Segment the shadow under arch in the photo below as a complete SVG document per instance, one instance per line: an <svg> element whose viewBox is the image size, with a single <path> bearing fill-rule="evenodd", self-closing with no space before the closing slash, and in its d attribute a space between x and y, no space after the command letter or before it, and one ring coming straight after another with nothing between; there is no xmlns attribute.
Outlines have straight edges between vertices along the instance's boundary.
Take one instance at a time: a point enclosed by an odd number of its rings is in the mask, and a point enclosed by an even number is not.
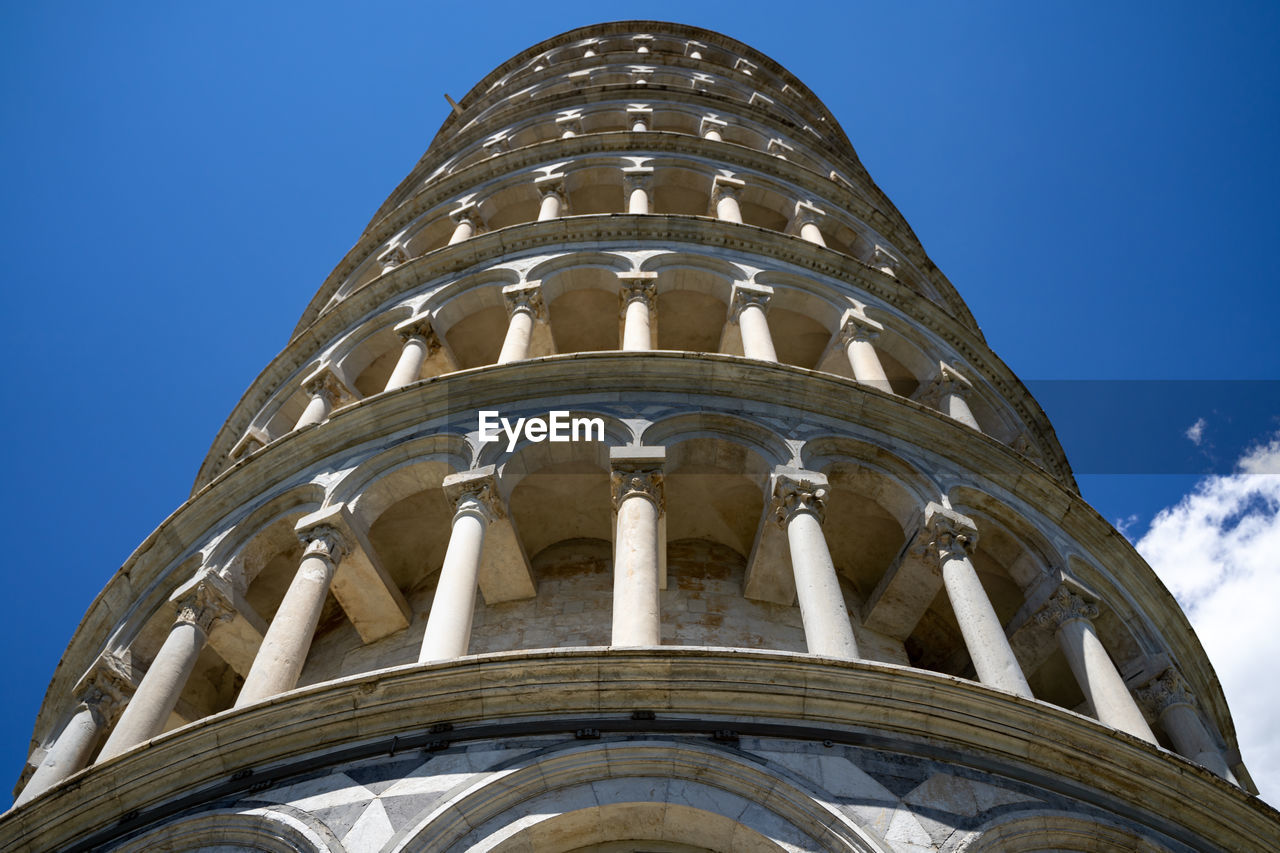
<svg viewBox="0 0 1280 853"><path fill-rule="evenodd" d="M488 269L465 276L440 288L427 299L422 310L430 314L432 327L438 339L447 349L457 367L463 369L488 365L496 361L506 332L508 320L502 287L520 282L520 275L515 270L499 267Z"/></svg>
<svg viewBox="0 0 1280 853"><path fill-rule="evenodd" d="M345 848L331 830L311 814L288 805L275 805L243 810L224 809L199 813L169 823L145 833L120 846L112 848L115 853L155 853L159 851L232 850L259 851L263 853L345 853Z"/></svg>
<svg viewBox="0 0 1280 853"><path fill-rule="evenodd" d="M1120 850L1136 853L1172 853L1172 848L1143 835L1133 829L1091 814L1087 816L1045 809L1035 809L1003 814L978 828L972 836L956 848L956 853L1038 853L1049 850L1076 853L1109 853Z"/></svg>
<svg viewBox="0 0 1280 853"><path fill-rule="evenodd" d="M354 518L366 528L370 527L387 508L408 495L439 484L444 474L438 478L424 474L423 466L439 467L450 473L467 469L472 455L471 446L462 434L449 432L441 432L403 442L364 460L330 488L328 504L345 504Z"/></svg>
<svg viewBox="0 0 1280 853"><path fill-rule="evenodd" d="M286 537L296 541L291 524L299 518L320 508L325 502L325 489L317 483L307 483L294 486L273 495L269 499L253 508L244 518L235 521L230 533L222 539L206 559L206 564L215 567L243 593L270 559L271 543L283 547ZM287 537L276 528L283 528L285 521L289 524Z"/></svg>
<svg viewBox="0 0 1280 853"><path fill-rule="evenodd" d="M505 851L536 849L543 853L568 853L583 846L618 841L662 842L715 853L761 853L795 849L888 853L888 848L791 778L780 778L776 771L741 755L696 744L654 740L561 748L517 759L500 774L491 775L444 801L412 828L394 849L398 853L476 850Z"/></svg>

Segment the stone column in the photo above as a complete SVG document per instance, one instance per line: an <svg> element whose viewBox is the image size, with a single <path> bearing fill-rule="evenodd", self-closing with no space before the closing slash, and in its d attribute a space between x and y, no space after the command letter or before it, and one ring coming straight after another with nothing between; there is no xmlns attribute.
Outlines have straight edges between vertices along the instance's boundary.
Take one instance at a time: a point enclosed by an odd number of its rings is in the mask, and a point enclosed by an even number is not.
<svg viewBox="0 0 1280 853"><path fill-rule="evenodd" d="M125 702L126 685L120 675L96 669L78 687L79 701L73 715L56 738L14 802L14 809L53 787L88 765L91 754L103 731L110 727Z"/></svg>
<svg viewBox="0 0 1280 853"><path fill-rule="evenodd" d="M703 118L701 122L700 129L701 136L705 139L713 141L723 141L723 129L727 127L727 123L713 115L708 115Z"/></svg>
<svg viewBox="0 0 1280 853"><path fill-rule="evenodd" d="M629 447L611 449L613 503L616 513L612 635L611 646L655 646L660 644L659 587L660 583L659 522L664 509L663 481L664 447L642 448Z"/></svg>
<svg viewBox="0 0 1280 853"><path fill-rule="evenodd" d="M536 185L541 195L541 202L537 221L545 221L557 218L562 215L562 211L564 207L564 193L563 176L548 176L537 180Z"/></svg>
<svg viewBox="0 0 1280 853"><path fill-rule="evenodd" d="M928 550L938 559L946 591L979 680L984 684L1029 698L1033 696L998 618L971 562L970 552L976 547L978 532L971 519L931 502L926 509L926 527L929 537Z"/></svg>
<svg viewBox="0 0 1280 853"><path fill-rule="evenodd" d="M772 509L776 520L786 532L808 653L847 660L858 659L858 651L848 612L822 527L825 515L825 501L829 490L826 477L819 473L797 469L778 469L773 476Z"/></svg>
<svg viewBox="0 0 1280 853"><path fill-rule="evenodd" d="M304 665L336 569L342 558L350 549L340 532L332 526L318 525L298 532L305 549L298 569L264 637L260 648L235 704L237 708L261 701L294 688Z"/></svg>
<svg viewBox="0 0 1280 853"><path fill-rule="evenodd" d="M624 189L627 197L627 214L649 214L651 209L650 189L652 181L653 167L632 166L623 168Z"/></svg>
<svg viewBox="0 0 1280 853"><path fill-rule="evenodd" d="M485 535L490 521L505 514L497 500L493 465L481 469L447 476L441 484L448 499L455 509L450 537L425 630L418 662L448 660L463 656L468 651Z"/></svg>
<svg viewBox="0 0 1280 853"><path fill-rule="evenodd" d="M379 275L384 275L410 260L406 250L402 245L397 244L390 247L377 258L381 267Z"/></svg>
<svg viewBox="0 0 1280 853"><path fill-rule="evenodd" d="M737 194L745 187L745 181L721 176L716 176L713 182L712 193L712 204L717 218L723 221L741 224L743 222Z"/></svg>
<svg viewBox="0 0 1280 853"><path fill-rule="evenodd" d="M945 415L978 431L982 430L967 402L966 397L972 389L972 383L952 366L944 363L939 363L939 372L923 397Z"/></svg>
<svg viewBox="0 0 1280 853"><path fill-rule="evenodd" d="M1214 739L1205 725L1198 710L1196 697L1184 678L1176 669L1169 668L1138 691L1139 699L1158 720L1179 754L1205 767L1217 775L1233 783L1237 783Z"/></svg>
<svg viewBox="0 0 1280 853"><path fill-rule="evenodd" d="M428 317L416 317L399 324L395 329L403 342L401 354L395 367L385 386L384 391L391 391L410 384L418 379L425 360L441 347Z"/></svg>
<svg viewBox="0 0 1280 853"><path fill-rule="evenodd" d="M826 247L825 241L818 223L825 213L815 206L805 202L798 202L795 207L794 218L795 226L801 238L817 245Z"/></svg>
<svg viewBox="0 0 1280 853"><path fill-rule="evenodd" d="M766 312L768 304L773 294L773 289L766 286L739 282L733 286L730 309L731 322L737 323L740 328L744 353L745 357L766 361L777 362L777 357L767 320Z"/></svg>
<svg viewBox="0 0 1280 853"><path fill-rule="evenodd" d="M618 278L622 288L621 297L624 322L622 351L647 351L651 349L651 332L650 323L656 292L656 272L619 274Z"/></svg>
<svg viewBox="0 0 1280 853"><path fill-rule="evenodd" d="M496 364L502 364L528 359L535 323L546 316L539 283L534 283L505 286L502 291L509 317L509 326Z"/></svg>
<svg viewBox="0 0 1280 853"><path fill-rule="evenodd" d="M1038 623L1052 627L1076 680L1099 721L1154 744L1156 739L1137 704L1098 637L1092 621L1098 614L1098 606L1071 592L1065 585L1059 587L1041 612L1036 617Z"/></svg>
<svg viewBox="0 0 1280 853"><path fill-rule="evenodd" d="M883 326L855 310L849 310L843 315L840 333L840 341L845 348L854 379L860 383L888 393L894 393L883 369L872 341L876 339L883 330Z"/></svg>
<svg viewBox="0 0 1280 853"><path fill-rule="evenodd" d="M477 232L479 219L478 210L474 205L468 205L450 213L450 218L455 224L454 230L447 245L453 245L471 238Z"/></svg>
<svg viewBox="0 0 1280 853"><path fill-rule="evenodd" d="M626 111L630 126L632 132L647 132L650 125L652 114L652 108L642 105L629 105Z"/></svg>
<svg viewBox="0 0 1280 853"><path fill-rule="evenodd" d="M231 619L231 605L207 582L199 579L195 584L181 590L182 596L177 601L179 613L164 642L110 734L97 759L100 763L160 734L177 703L201 652L206 644L211 627L215 621Z"/></svg>
<svg viewBox="0 0 1280 853"><path fill-rule="evenodd" d="M556 123L561 132L561 139L571 138L583 132L581 121L581 115L575 111L560 116L555 119Z"/></svg>
<svg viewBox="0 0 1280 853"><path fill-rule="evenodd" d="M304 381L304 389L310 398L304 411L295 425L295 430L320 423L326 420L340 397L338 381L330 369L326 367L320 370Z"/></svg>

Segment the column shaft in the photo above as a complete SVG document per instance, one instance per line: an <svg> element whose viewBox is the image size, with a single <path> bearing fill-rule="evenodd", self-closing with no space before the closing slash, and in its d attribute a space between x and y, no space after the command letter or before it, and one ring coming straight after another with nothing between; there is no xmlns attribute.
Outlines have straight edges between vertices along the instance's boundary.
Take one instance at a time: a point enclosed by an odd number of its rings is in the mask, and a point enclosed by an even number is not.
<svg viewBox="0 0 1280 853"><path fill-rule="evenodd" d="M52 787L86 766L93 747L102 729L103 724L100 715L89 705L80 705L76 713L63 729L15 801L14 807L20 806Z"/></svg>
<svg viewBox="0 0 1280 853"><path fill-rule="evenodd" d="M945 588L979 679L982 683L1030 698L1032 694L997 616L970 560L963 552L956 551L943 555L941 567Z"/></svg>
<svg viewBox="0 0 1280 853"><path fill-rule="evenodd" d="M422 366L429 354L429 343L422 335L411 335L405 341L397 364L387 382L384 391L389 391L406 386L419 378Z"/></svg>
<svg viewBox="0 0 1280 853"><path fill-rule="evenodd" d="M1172 741L1178 753L1200 764L1226 780L1235 783L1235 779L1221 753L1205 728L1196 710L1190 705L1182 703L1168 705L1160 714L1160 723Z"/></svg>
<svg viewBox="0 0 1280 853"><path fill-rule="evenodd" d="M309 544L291 583L268 629L235 704L238 709L294 688L304 665L343 547L317 538ZM331 535L340 543L335 530Z"/></svg>
<svg viewBox="0 0 1280 853"><path fill-rule="evenodd" d="M855 381L889 393L894 393L873 345L869 340L850 337L846 344L846 352Z"/></svg>
<svg viewBox="0 0 1280 853"><path fill-rule="evenodd" d="M454 230L448 242L448 245L453 245L469 239L473 236L475 231L474 224L470 217L463 217L458 219Z"/></svg>
<svg viewBox="0 0 1280 853"><path fill-rule="evenodd" d="M744 355L749 358L777 362L777 357L769 328L765 311L761 304L747 303L742 308L737 319L741 330Z"/></svg>
<svg viewBox="0 0 1280 853"><path fill-rule="evenodd" d="M1057 638L1076 679L1099 721L1155 744L1156 739L1137 704L1101 643L1092 624L1087 619L1073 618L1063 622L1057 629Z"/></svg>
<svg viewBox="0 0 1280 853"><path fill-rule="evenodd" d="M800 511L792 514L785 524L808 653L848 660L858 659L858 651L849 616L819 518L810 512Z"/></svg>
<svg viewBox="0 0 1280 853"><path fill-rule="evenodd" d="M722 192L716 202L716 214L718 219L729 222L741 224L743 221L739 204L737 198L729 192Z"/></svg>
<svg viewBox="0 0 1280 853"><path fill-rule="evenodd" d="M545 221L556 218L560 216L562 203L561 198L558 192L551 191L544 193L539 210L538 221Z"/></svg>
<svg viewBox="0 0 1280 853"><path fill-rule="evenodd" d="M642 295L631 298L626 305L623 340L623 351L647 351L651 349L650 312L648 300Z"/></svg>
<svg viewBox="0 0 1280 853"><path fill-rule="evenodd" d="M628 199L628 214L648 214L650 211L650 203L648 191L644 186L635 186L630 191Z"/></svg>
<svg viewBox="0 0 1280 853"><path fill-rule="evenodd" d="M659 508L653 499L639 492L632 492L624 495L618 503L615 541L612 638L612 646L655 646L660 644L659 605L659 541L658 530Z"/></svg>
<svg viewBox="0 0 1280 853"><path fill-rule="evenodd" d="M161 733L183 690L207 639L205 631L192 620L180 618L173 626L130 701L125 708L98 757L98 763L111 758Z"/></svg>
<svg viewBox="0 0 1280 853"><path fill-rule="evenodd" d="M423 662L452 659L465 655L468 651L485 535L488 519L484 509L475 501L463 501L454 516L450 537L424 634L419 660Z"/></svg>
<svg viewBox="0 0 1280 853"><path fill-rule="evenodd" d="M528 359L535 321L532 310L525 308L518 308L512 312L509 321L509 325L497 363L502 364Z"/></svg>
<svg viewBox="0 0 1280 853"><path fill-rule="evenodd" d="M328 417L331 410L330 400L324 391L312 394L304 411L295 425L295 430L323 422Z"/></svg>
<svg viewBox="0 0 1280 853"><path fill-rule="evenodd" d="M805 221L800 228L800 234L801 238L809 242L825 247L826 245L821 231L817 224L811 221Z"/></svg>
<svg viewBox="0 0 1280 853"><path fill-rule="evenodd" d="M981 431L980 426L963 396L957 393L943 393L942 398L942 411L952 418L976 430Z"/></svg>

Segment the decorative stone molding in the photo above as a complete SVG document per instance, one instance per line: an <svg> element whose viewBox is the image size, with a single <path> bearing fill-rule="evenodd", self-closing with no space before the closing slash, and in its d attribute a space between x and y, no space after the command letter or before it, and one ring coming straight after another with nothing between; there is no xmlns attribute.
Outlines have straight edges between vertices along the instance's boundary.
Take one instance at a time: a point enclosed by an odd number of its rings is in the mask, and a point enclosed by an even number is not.
<svg viewBox="0 0 1280 853"><path fill-rule="evenodd" d="M931 502L926 506L924 527L928 537L927 545L928 553L943 561L954 558L965 558L970 557L978 542L978 530L975 523L968 517L938 503Z"/></svg>
<svg viewBox="0 0 1280 853"><path fill-rule="evenodd" d="M711 204L713 208L725 197L737 200L739 192L747 186L744 180L721 175L716 175L713 180L711 196Z"/></svg>
<svg viewBox="0 0 1280 853"><path fill-rule="evenodd" d="M924 404L939 408L945 397L950 395L965 399L973 389L973 383L950 364L939 362L937 373L927 386L923 386L923 390L917 394L917 399Z"/></svg>
<svg viewBox="0 0 1280 853"><path fill-rule="evenodd" d="M869 318L859 309L848 309L842 316L839 332L839 341L842 346L846 346L852 341L872 342L877 339L884 330L883 325Z"/></svg>
<svg viewBox="0 0 1280 853"><path fill-rule="evenodd" d="M622 167L624 190L627 194L636 189L643 189L647 190L651 187L654 171L654 167L640 166Z"/></svg>
<svg viewBox="0 0 1280 853"><path fill-rule="evenodd" d="M407 342L414 338L420 338L426 346L429 354L433 354L441 348L441 344L433 328L430 317L426 315L422 315L408 319L396 325L394 330L402 342Z"/></svg>
<svg viewBox="0 0 1280 853"><path fill-rule="evenodd" d="M546 320L546 309L542 295L540 282L530 282L521 284L503 286L502 293L508 316L509 317L518 312L528 312L535 320Z"/></svg>
<svg viewBox="0 0 1280 853"><path fill-rule="evenodd" d="M322 398L330 409L334 407L343 397L342 384L329 366L323 366L304 381L303 389L309 396Z"/></svg>
<svg viewBox="0 0 1280 853"><path fill-rule="evenodd" d="M1044 607L1035 617L1036 623L1056 629L1068 621L1077 620L1090 621L1098 617L1099 611L1098 605L1073 592L1065 585L1060 585Z"/></svg>
<svg viewBox="0 0 1280 853"><path fill-rule="evenodd" d="M611 492L615 511L625 498L635 495L643 496L653 502L661 513L665 508L664 481L663 468L666 456L665 447L624 447L612 449L610 453L611 473Z"/></svg>
<svg viewBox="0 0 1280 853"><path fill-rule="evenodd" d="M183 585L171 600L178 608L176 622L194 625L205 635L209 634L214 624L218 622L229 622L235 616L235 608L229 596L229 591L219 587L230 585L220 579L212 572L206 570L197 576L193 584Z"/></svg>
<svg viewBox="0 0 1280 853"><path fill-rule="evenodd" d="M137 687L125 663L113 655L102 655L95 662L92 668L82 677L73 690L73 695L78 696L78 707L88 708L103 727L108 728L114 725Z"/></svg>
<svg viewBox="0 0 1280 853"><path fill-rule="evenodd" d="M446 476L441 485L450 504L454 508L455 514L472 513L480 515L486 523L506 516L505 510L497 495L496 467L491 465L476 469Z"/></svg>
<svg viewBox="0 0 1280 853"><path fill-rule="evenodd" d="M1185 705L1195 708L1197 701L1196 696L1189 684L1178 670L1170 667L1150 682L1136 691L1139 700L1147 712L1157 718L1166 710L1177 705Z"/></svg>
<svg viewBox="0 0 1280 853"><path fill-rule="evenodd" d="M799 513L807 513L816 517L820 523L825 522L825 506L830 484L824 474L800 469L780 469L774 473L770 509L771 516L784 529L792 517Z"/></svg>
<svg viewBox="0 0 1280 853"><path fill-rule="evenodd" d="M622 311L624 315L628 304L635 302L643 302L652 312L656 295L656 286L657 272L630 272L618 274L618 279L621 286L621 295Z"/></svg>
<svg viewBox="0 0 1280 853"><path fill-rule="evenodd" d="M749 306L755 306L766 312L774 292L773 287L746 282L737 282L732 286L729 314L731 321L736 323L743 310Z"/></svg>

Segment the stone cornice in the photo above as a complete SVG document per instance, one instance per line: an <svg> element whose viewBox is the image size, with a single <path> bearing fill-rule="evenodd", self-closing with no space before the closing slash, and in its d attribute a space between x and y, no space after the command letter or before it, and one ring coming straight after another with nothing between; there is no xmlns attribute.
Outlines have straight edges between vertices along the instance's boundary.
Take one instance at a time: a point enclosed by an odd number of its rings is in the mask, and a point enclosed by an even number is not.
<svg viewBox="0 0 1280 853"><path fill-rule="evenodd" d="M328 276L310 301L292 335L296 336L309 325L355 269L399 231L430 210L462 196L494 175L510 175L529 170L536 165L585 155L645 151L705 157L710 162L737 163L837 202L837 206L881 232L939 291L952 314L976 331L978 326L958 292L934 264L905 220L886 198L882 207L873 206L867 199L825 176L790 162L744 146L705 140L684 134L654 131L640 133L622 132L585 134L562 140L550 140L516 149L464 168L433 182L374 221Z"/></svg>
<svg viewBox="0 0 1280 853"><path fill-rule="evenodd" d="M656 351L643 353L582 353L468 370L422 382L339 409L321 428L294 432L240 461L201 489L152 533L119 570L89 608L54 675L35 726L42 737L70 699L74 683L100 653L114 631L135 610L155 610L185 577L169 579L164 574L186 550L199 545L232 509L249 504L261 495L264 483L287 483L332 459L347 458L354 449L378 447L394 436L435 429L453 412L468 418L477 410L518 400L555 399L556 405L583 411L591 407L591 395L605 395L634 382L654 399L692 395L718 397L736 412L746 403L789 408L815 422L856 424L860 436L874 430L888 446L927 447L959 468L979 472L995 494L1012 493L1052 524L1062 524L1093 562L1111 572L1106 576L1079 569L1080 580L1097 591L1121 589L1193 686L1232 747L1234 736L1224 698L1203 650L1179 606L1132 546L1074 492L1005 446L921 405L832 375L783 365L764 365L731 356ZM583 371L611 377L608 389L583 389Z"/></svg>
<svg viewBox="0 0 1280 853"><path fill-rule="evenodd" d="M575 719L626 720L637 707L656 711L655 730L680 731L680 719L705 738L706 723L724 720L726 729L773 731L773 736L822 739L965 765L1062 794L1104 809L1123 809L1128 817L1195 849L1266 850L1280 816L1270 807L1193 763L1080 715L946 675L883 664L837 661L795 654L693 647L631 650L569 649L484 655L449 663L399 667L289 692L257 705L223 712L161 736L77 775L0 819L0 840L7 849L64 850L93 838L84 831L128 832L182 808L183 799L243 794L270 769L302 771L341 749L348 758L387 750L395 737L416 745L434 723L449 722L453 729L441 737L460 744L485 736L485 724L561 720L570 743Z"/></svg>

